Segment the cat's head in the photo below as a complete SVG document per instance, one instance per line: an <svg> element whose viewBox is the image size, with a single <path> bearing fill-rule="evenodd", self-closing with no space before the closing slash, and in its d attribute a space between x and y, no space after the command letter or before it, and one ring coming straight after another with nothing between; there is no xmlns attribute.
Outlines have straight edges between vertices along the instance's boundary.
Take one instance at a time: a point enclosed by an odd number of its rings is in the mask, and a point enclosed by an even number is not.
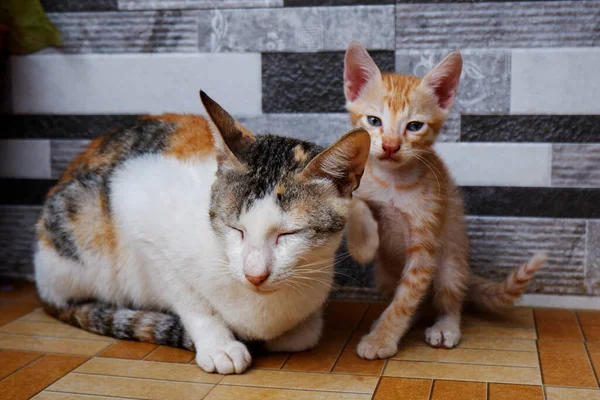
<svg viewBox="0 0 600 400"><path fill-rule="evenodd" d="M309 280L330 285L333 267L331 259L340 242L352 193L358 187L369 154L370 140L368 133L363 128L350 131L327 149L302 140L270 135L254 135L205 94L201 91L201 99L211 120L218 164L217 178L212 188L210 215L212 228L222 242L227 255L229 272L250 289L267 292L286 286L307 287Z"/></svg>
<svg viewBox="0 0 600 400"><path fill-rule="evenodd" d="M382 74L364 47L359 42L352 42L346 52L344 76L344 91L347 102L346 107L350 114L353 125L367 130L371 137L371 157L374 162L385 168L396 168L414 160L432 147L454 101L462 68L462 57L458 51L450 53L421 79L413 76L397 74Z"/></svg>

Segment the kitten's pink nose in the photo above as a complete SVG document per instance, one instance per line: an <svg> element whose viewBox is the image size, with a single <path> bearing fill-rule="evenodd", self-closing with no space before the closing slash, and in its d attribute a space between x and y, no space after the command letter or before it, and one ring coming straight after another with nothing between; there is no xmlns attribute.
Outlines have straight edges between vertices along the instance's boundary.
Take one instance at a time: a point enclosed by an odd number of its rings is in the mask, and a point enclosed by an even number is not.
<svg viewBox="0 0 600 400"><path fill-rule="evenodd" d="M254 285L257 286L261 285L269 276L270 274L269 270L263 274L259 275L255 275L245 274L246 279Z"/></svg>
<svg viewBox="0 0 600 400"><path fill-rule="evenodd" d="M382 145L383 150L388 154L392 154L397 152L400 148L400 144L396 142L383 142Z"/></svg>

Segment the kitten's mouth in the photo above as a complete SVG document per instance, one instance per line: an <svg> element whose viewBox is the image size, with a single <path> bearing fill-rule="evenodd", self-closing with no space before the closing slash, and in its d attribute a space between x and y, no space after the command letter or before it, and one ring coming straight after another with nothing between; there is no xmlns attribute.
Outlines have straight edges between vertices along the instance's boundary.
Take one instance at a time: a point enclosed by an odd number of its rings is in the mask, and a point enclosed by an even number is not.
<svg viewBox="0 0 600 400"><path fill-rule="evenodd" d="M380 154L379 159L380 161L386 163L395 163L399 161L399 157L396 156L396 154L393 154L385 153L381 155Z"/></svg>

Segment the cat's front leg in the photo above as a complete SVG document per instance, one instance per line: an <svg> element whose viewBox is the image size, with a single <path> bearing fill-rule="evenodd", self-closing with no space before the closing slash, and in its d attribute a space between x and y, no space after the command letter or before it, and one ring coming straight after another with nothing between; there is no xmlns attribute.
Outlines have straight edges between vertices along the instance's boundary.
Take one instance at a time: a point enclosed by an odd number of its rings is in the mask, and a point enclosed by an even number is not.
<svg viewBox="0 0 600 400"><path fill-rule="evenodd" d="M246 345L237 340L232 332L208 303L194 306L193 310L186 308L176 310L180 317L195 346L197 363L205 372L215 372L222 374L242 373L251 365L252 359Z"/></svg>
<svg viewBox="0 0 600 400"><path fill-rule="evenodd" d="M317 345L322 333L323 323L322 310L319 309L302 322L278 337L266 343L266 348L268 351L279 352L297 352L311 349Z"/></svg>
<svg viewBox="0 0 600 400"><path fill-rule="evenodd" d="M363 265L367 264L373 260L379 247L379 243L378 225L367 204L358 198L354 197L351 204L346 226L347 240L347 245L349 252L353 259Z"/></svg>

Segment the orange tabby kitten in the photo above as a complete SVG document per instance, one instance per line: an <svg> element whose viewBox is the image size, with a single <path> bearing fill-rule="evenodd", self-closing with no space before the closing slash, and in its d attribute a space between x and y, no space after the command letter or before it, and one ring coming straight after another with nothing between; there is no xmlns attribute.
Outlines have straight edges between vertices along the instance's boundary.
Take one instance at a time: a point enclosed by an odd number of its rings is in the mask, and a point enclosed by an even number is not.
<svg viewBox="0 0 600 400"><path fill-rule="evenodd" d="M432 301L439 314L437 322L425 331L425 339L431 346L451 348L459 344L461 309L466 296L492 309L511 304L519 298L546 257L538 255L516 270L502 283L491 282L471 274L469 263L469 244L466 232L463 204L460 194L446 167L432 147L454 101L462 67L462 57L458 51L452 52L421 79L413 76L381 73L363 46L354 41L348 49L345 57L344 89L352 124L366 129L371 137L370 156L360 188L356 192L347 227L349 249L353 257L363 264L376 258L378 284L384 289L395 291L393 300L367 335L362 338L357 348L358 356L368 359L386 358L396 354L399 341L408 328L410 320L419 304L432 287Z"/></svg>

